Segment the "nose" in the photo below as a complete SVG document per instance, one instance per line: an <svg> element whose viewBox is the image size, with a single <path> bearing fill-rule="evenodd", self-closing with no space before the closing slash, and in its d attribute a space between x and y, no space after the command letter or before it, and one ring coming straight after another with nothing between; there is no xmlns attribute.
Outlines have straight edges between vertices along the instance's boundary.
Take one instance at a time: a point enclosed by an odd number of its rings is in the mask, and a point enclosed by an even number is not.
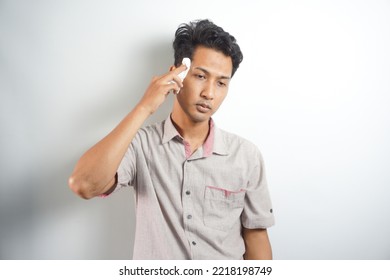
<svg viewBox="0 0 390 280"><path fill-rule="evenodd" d="M211 82L207 82L209 83L206 83L201 93L201 96L207 100L213 100L215 96L215 88Z"/></svg>

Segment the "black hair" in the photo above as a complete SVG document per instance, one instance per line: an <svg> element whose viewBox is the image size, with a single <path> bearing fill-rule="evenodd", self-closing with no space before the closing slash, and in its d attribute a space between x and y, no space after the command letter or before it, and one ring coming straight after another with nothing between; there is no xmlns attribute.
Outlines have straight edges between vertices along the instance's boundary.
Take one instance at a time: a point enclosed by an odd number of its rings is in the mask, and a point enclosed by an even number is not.
<svg viewBox="0 0 390 280"><path fill-rule="evenodd" d="M243 59L243 55L234 37L212 22L206 19L202 20L193 21L188 24L182 23L176 31L173 43L174 55L174 63L176 67L180 66L183 58L188 56L192 61L194 50L195 52L196 47L201 46L207 47L221 52L225 55L230 57L233 65L232 76L233 76Z"/></svg>

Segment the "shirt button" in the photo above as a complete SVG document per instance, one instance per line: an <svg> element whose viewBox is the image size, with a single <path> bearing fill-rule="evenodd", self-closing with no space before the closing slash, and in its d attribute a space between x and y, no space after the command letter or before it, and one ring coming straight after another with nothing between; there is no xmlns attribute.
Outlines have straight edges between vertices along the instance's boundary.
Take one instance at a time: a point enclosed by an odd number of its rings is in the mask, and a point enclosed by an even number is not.
<svg viewBox="0 0 390 280"><path fill-rule="evenodd" d="M188 190L186 191L186 195L190 195L191 192Z"/></svg>
<svg viewBox="0 0 390 280"><path fill-rule="evenodd" d="M194 247L197 243L194 241L192 241L192 245L193 243Z"/></svg>
<svg viewBox="0 0 390 280"><path fill-rule="evenodd" d="M187 218L187 219L191 219L192 217L192 215L188 215Z"/></svg>

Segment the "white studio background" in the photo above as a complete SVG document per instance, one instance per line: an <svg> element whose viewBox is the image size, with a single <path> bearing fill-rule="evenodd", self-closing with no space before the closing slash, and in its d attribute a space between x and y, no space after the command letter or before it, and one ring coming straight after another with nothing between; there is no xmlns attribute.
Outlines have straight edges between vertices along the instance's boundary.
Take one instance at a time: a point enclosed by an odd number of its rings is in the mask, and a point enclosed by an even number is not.
<svg viewBox="0 0 390 280"><path fill-rule="evenodd" d="M110 131L139 100L152 77L166 72L173 61L172 41L174 33L180 23L208 17L236 37L244 54L244 60L232 82L228 97L214 118L220 127L245 137L258 145L264 156L277 224L269 230L275 259L390 259L390 124L390 2L385 0L283 1L91 1L12 1L0 0L0 259L129 259L132 254L134 218L134 198L131 190L125 190L105 199L82 200L74 195L67 186L67 179L81 154ZM172 97L148 122L163 120L170 111Z"/></svg>

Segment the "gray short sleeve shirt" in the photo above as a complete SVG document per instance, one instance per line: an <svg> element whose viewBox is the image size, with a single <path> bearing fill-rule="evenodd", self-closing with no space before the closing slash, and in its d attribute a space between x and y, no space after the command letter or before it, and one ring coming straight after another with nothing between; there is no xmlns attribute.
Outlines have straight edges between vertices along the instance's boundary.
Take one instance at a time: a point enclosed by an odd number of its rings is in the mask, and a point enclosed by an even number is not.
<svg viewBox="0 0 390 280"><path fill-rule="evenodd" d="M217 128L210 119L210 131L205 143L191 155L188 143L181 137L168 117L165 121L140 129L131 143L118 169L118 183L116 190L129 186L134 186L136 201L136 223L133 259L242 259L245 252L245 246L241 233L242 227L251 228L267 228L274 224L271 202L265 176L262 156L256 146L240 137Z"/></svg>

